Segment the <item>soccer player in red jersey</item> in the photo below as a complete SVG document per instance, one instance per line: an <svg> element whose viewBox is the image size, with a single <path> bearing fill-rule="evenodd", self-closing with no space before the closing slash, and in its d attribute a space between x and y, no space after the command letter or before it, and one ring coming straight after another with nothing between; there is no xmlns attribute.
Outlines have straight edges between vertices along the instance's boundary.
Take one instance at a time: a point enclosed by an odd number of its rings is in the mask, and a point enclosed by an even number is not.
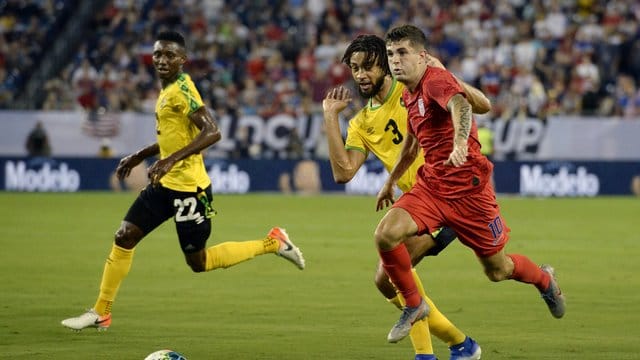
<svg viewBox="0 0 640 360"><path fill-rule="evenodd" d="M359 94L368 100L366 105L349 120L346 139L341 134L339 115L348 105L351 100L351 92L341 85L329 91L323 101L324 122L329 146L329 158L335 182L344 183L352 180L363 166L370 153L374 154L388 171L392 170L400 154L407 129L407 112L401 97L405 86L392 78L388 65L385 41L377 35L359 35L345 50L342 61L349 66ZM414 280L430 309L429 316L415 324L409 334L415 353L415 360L435 360L430 332L448 344L450 351L449 360L476 360L481 358L481 348L472 338L465 335L443 314L425 292L417 272L413 270ZM405 243L415 267L426 256L435 256L456 238L456 233L446 227L432 233L410 238ZM380 265L377 269L375 281L377 287L387 300L402 310L404 302ZM490 110L490 102L479 90L461 82L474 111L484 114ZM409 191L415 182L418 170L425 158L419 155L397 183L401 191ZM437 58L431 58L430 66L443 67Z"/></svg>
<svg viewBox="0 0 640 360"><path fill-rule="evenodd" d="M377 226L375 239L385 271L406 300L403 314L388 334L388 340L393 343L407 336L414 322L427 316L429 308L418 292L411 270L411 259L404 242L408 238L446 225L455 230L461 242L472 249L480 261L488 278L495 282L509 279L532 284L538 289L554 317L559 318L564 315L564 298L555 279L553 267L546 265L538 266L525 256L518 254L506 254L504 248L509 238L509 229L501 215L490 180L493 165L480 151L476 124L473 120L471 107L461 86L448 70L430 66L430 56L426 50L426 37L420 29L412 25L404 25L389 30L385 36L389 66L393 76L406 86L402 96L408 112L408 131L401 154L387 181L378 194L377 210L393 205ZM417 182L410 191L405 193L394 203L394 185L414 160L420 147L424 152L425 163L418 171Z"/></svg>

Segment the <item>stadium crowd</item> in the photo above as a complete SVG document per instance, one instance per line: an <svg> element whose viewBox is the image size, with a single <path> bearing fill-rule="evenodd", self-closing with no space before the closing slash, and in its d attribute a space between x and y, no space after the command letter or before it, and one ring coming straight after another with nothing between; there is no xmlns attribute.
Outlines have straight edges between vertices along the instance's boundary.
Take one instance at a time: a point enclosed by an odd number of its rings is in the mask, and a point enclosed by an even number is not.
<svg viewBox="0 0 640 360"><path fill-rule="evenodd" d="M640 2L629 0L463 0L453 1L423 0L387 1L365 0L338 1L270 0L244 2L221 0L113 0L92 22L85 41L67 67L56 77L43 84L48 94L41 108L49 110L78 108L152 112L157 93L151 60L154 33L166 28L178 29L186 35L190 50L187 71L192 75L206 102L219 113L256 114L266 118L274 114L320 111L320 104L328 88L341 84L351 85L349 70L340 60L347 43L358 34L369 33L381 35L394 24L409 23L419 26L428 34L431 52L459 77L483 90L493 101L492 117L509 119L524 116L544 118L549 115L614 116L634 119L640 116ZM46 55L41 50L55 33L57 17L63 16L71 1L55 0L1 0L0 8L0 108L11 108L11 100L38 59Z"/></svg>

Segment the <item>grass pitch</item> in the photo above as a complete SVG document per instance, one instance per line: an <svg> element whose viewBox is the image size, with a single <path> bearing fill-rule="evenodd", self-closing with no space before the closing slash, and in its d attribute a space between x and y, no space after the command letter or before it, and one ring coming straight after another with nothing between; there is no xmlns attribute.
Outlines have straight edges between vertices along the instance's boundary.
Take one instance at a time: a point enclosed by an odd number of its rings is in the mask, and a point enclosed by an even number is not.
<svg viewBox="0 0 640 360"><path fill-rule="evenodd" d="M386 334L400 314L379 295L372 281L377 258L371 235L381 214L375 212L375 198L331 195L307 197L260 194L240 196L216 196L214 226L209 245L224 241L258 239L274 225L284 226L305 255L308 268L300 272L293 265L273 255L262 256L228 269L193 275L182 258L171 221L140 242L130 274L121 287L114 309L114 320L107 333L88 329L76 334L60 326L61 319L79 314L95 302L103 265L118 224L136 194L129 193L27 194L0 193L1 254L0 259L0 354L9 359L140 359L157 349L169 348L185 354L189 360L252 359L336 359L414 359L409 339L397 344L386 344ZM640 355L640 279L638 273L640 200L635 198L545 199L500 198L501 207L512 234L507 250L528 255L533 261L555 265L561 286L567 297L567 314L561 321L552 318L534 287L513 282L492 283L486 279L472 252L456 241L441 256L424 260L417 268L429 293L444 314L482 345L484 359L638 359ZM448 359L448 348L434 337L434 348L440 359Z"/></svg>

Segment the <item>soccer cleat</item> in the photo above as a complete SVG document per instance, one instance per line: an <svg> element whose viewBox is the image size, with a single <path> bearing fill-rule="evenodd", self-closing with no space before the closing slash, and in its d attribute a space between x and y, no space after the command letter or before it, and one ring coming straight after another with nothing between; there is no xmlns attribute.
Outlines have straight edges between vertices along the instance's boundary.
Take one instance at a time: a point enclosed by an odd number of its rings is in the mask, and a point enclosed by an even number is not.
<svg viewBox="0 0 640 360"><path fill-rule="evenodd" d="M430 310L428 305L423 298L418 306L414 307L405 306L403 309L402 314L399 320L392 328L388 334L387 340L391 343L395 343L405 338L410 332L412 325L417 321L424 319L428 314Z"/></svg>
<svg viewBox="0 0 640 360"><path fill-rule="evenodd" d="M467 336L463 342L459 344L450 347L450 360L477 360L481 359L481 349L479 345L471 338Z"/></svg>
<svg viewBox="0 0 640 360"><path fill-rule="evenodd" d="M555 272L554 268L549 265L540 265L541 270L549 274L551 279L547 290L540 293L543 299L547 305L552 315L556 318L562 318L565 312L565 299L562 293L555 277Z"/></svg>
<svg viewBox="0 0 640 360"><path fill-rule="evenodd" d="M101 316L96 313L94 309L91 309L79 316L66 319L61 322L62 325L73 330L79 331L85 328L90 328L88 327L96 328L100 331L105 330L110 326L111 322L111 314Z"/></svg>
<svg viewBox="0 0 640 360"><path fill-rule="evenodd" d="M281 256L294 264L301 270L305 268L305 260L300 249L291 242L288 235L284 229L277 227L272 228L267 236L270 238L275 239L279 241L279 247L275 255Z"/></svg>

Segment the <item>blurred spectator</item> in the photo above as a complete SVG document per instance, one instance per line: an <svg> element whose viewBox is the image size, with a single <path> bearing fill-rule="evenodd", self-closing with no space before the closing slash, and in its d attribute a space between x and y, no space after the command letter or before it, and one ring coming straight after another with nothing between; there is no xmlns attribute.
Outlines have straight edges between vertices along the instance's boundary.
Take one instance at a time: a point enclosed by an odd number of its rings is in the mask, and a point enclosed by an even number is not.
<svg viewBox="0 0 640 360"><path fill-rule="evenodd" d="M286 145L287 158L292 159L301 159L304 157L305 153L303 144L297 129L294 128L290 130L288 140L287 147Z"/></svg>
<svg viewBox="0 0 640 360"><path fill-rule="evenodd" d="M111 146L111 142L109 138L102 138L98 153L98 157L103 158L110 158L114 156L112 147Z"/></svg>
<svg viewBox="0 0 640 360"><path fill-rule="evenodd" d="M51 155L51 150L48 135L42 123L43 122L38 121L28 135L26 139L25 146L29 157L47 157Z"/></svg>
<svg viewBox="0 0 640 360"><path fill-rule="evenodd" d="M71 110L76 108L77 103L73 96L73 91L71 87L70 74L70 68L68 67L59 76L49 80L44 84L44 88L47 93L45 100L42 106L43 110Z"/></svg>
<svg viewBox="0 0 640 360"><path fill-rule="evenodd" d="M637 119L640 115L640 92L637 88L633 78L627 75L620 75L617 80L615 95L615 107L614 114L622 117L626 119Z"/></svg>
<svg viewBox="0 0 640 360"><path fill-rule="evenodd" d="M231 151L230 156L233 159L245 159L251 157L251 136L249 127L243 126L237 129L235 136L236 143L234 149Z"/></svg>
<svg viewBox="0 0 640 360"><path fill-rule="evenodd" d="M637 175L632 178L632 180L630 186L632 194L636 195L636 196L640 197L640 175Z"/></svg>

